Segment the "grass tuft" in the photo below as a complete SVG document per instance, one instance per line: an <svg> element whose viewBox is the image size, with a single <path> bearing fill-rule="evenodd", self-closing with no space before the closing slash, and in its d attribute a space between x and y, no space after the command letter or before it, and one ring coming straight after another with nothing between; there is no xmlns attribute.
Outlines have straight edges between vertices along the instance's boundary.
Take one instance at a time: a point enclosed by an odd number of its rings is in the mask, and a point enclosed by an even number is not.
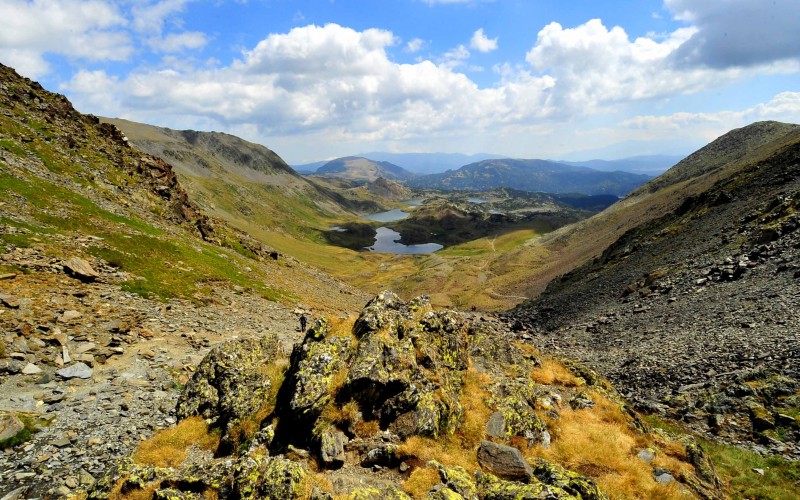
<svg viewBox="0 0 800 500"><path fill-rule="evenodd" d="M194 445L203 450L212 451L216 449L219 443L219 434L210 430L208 424L200 417L191 417L184 420L174 427L160 431L149 439L140 444L134 455L134 461L143 465L152 465L160 467L177 467L186 459L188 447Z"/></svg>

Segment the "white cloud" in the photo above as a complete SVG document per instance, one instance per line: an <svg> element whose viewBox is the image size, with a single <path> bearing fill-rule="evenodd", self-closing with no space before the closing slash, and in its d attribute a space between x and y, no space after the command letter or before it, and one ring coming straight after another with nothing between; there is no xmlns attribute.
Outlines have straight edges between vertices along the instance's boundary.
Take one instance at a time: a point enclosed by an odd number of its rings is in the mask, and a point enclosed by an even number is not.
<svg viewBox="0 0 800 500"><path fill-rule="evenodd" d="M161 38L150 41L150 46L155 50L159 52L165 52L169 53L182 51L186 49L196 49L201 48L208 43L208 38L204 33L198 32L184 32L171 34Z"/></svg>
<svg viewBox="0 0 800 500"><path fill-rule="evenodd" d="M698 113L694 112L682 112L659 116L655 115L641 115L623 121L620 125L634 129L645 130L652 134L683 132L694 134L701 130L711 130L705 134L710 140L725 131L757 121L770 120L789 122L800 122L800 92L790 92L786 91L778 94L769 101L741 110L734 110Z"/></svg>
<svg viewBox="0 0 800 500"><path fill-rule="evenodd" d="M150 35L160 35L163 31L168 18L184 10L189 0L161 0L157 1L142 1L137 4L130 10L133 18L133 26L138 32Z"/></svg>
<svg viewBox="0 0 800 500"><path fill-rule="evenodd" d="M442 58L442 64L448 68L453 69L465 64L465 62L471 55L469 50L463 45L460 45L450 50L445 53Z"/></svg>
<svg viewBox="0 0 800 500"><path fill-rule="evenodd" d="M498 46L498 38L490 39L484 33L483 27L474 32L470 42L470 47L483 53L487 53L496 50Z"/></svg>
<svg viewBox="0 0 800 500"><path fill-rule="evenodd" d="M118 10L104 2L93 0L34 0L30 2L21 0L6 0L0 4L0 17L3 21L3 28L0 32L0 60L15 67L28 76L36 78L48 72L49 66L43 54L49 53L94 60L124 61L131 55L133 48L130 38L120 30L127 22Z"/></svg>
<svg viewBox="0 0 800 500"><path fill-rule="evenodd" d="M405 49L405 51L410 53L414 53L418 52L423 49L425 45L425 41L419 38L415 38L407 42Z"/></svg>
<svg viewBox="0 0 800 500"><path fill-rule="evenodd" d="M231 63L208 62L201 65L190 58L161 70L143 68L117 80L101 72L80 72L64 87L81 110L181 128L220 129L278 148L284 144L290 155L322 148L348 154L347 147L361 149L370 143L403 148L403 144L459 144L491 151L503 146L506 155L531 146L533 137L547 137L537 155L556 154L575 147L576 129L602 113L626 114L637 103L656 104L764 73L788 71L786 63L740 68L716 69L675 64L675 52L698 31L694 28L683 28L667 34L631 39L621 27L606 28L599 19L568 29L554 22L541 29L525 60L495 65L498 81L484 89L462 72L478 70L468 66L470 50L462 45L447 52L440 60L400 64L391 59L387 49L401 43L390 31L375 29L360 31L334 24L298 27L284 33L272 33ZM617 133L648 137L646 128L666 119L641 117L605 134L604 138L623 140ZM763 117L783 106L790 117L797 100L790 94L765 104ZM690 118L674 115L673 121Z"/></svg>

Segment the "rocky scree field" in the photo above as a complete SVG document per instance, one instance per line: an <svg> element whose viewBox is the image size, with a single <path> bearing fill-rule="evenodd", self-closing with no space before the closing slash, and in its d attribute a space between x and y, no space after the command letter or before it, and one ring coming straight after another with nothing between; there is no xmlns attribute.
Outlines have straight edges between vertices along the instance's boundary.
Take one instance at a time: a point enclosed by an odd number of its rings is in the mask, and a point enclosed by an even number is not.
<svg viewBox="0 0 800 500"><path fill-rule="evenodd" d="M526 330L536 345L577 357L610 378L621 393L641 410L675 419L710 437L772 455L799 459L800 418L800 313L800 268L798 264L800 245L800 133L797 126L755 124L752 133L771 127L781 130L773 142L763 141L743 159L704 170L699 177L683 181L707 185L707 189L686 199L675 211L630 230L596 259L552 282L542 296L516 309L508 318L517 329ZM741 158L743 154L719 152L727 144L741 144L724 137L710 146L720 155ZM734 136L743 137L743 131L734 131Z"/></svg>

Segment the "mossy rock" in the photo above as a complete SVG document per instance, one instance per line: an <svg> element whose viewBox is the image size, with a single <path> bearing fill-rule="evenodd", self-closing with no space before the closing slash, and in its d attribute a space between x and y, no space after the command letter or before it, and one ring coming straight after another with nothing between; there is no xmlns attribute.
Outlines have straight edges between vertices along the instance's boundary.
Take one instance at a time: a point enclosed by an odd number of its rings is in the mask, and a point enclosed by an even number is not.
<svg viewBox="0 0 800 500"><path fill-rule="evenodd" d="M461 498L465 500L478 500L477 490L477 486L472 476L461 466L448 467L432 460L429 464L437 469L443 485L446 489L458 495L456 498Z"/></svg>
<svg viewBox="0 0 800 500"><path fill-rule="evenodd" d="M476 474L477 478L477 484L479 497L484 500L535 500L578 499L578 498L556 487L546 485L535 480L528 483L502 480L492 474L480 472Z"/></svg>
<svg viewBox="0 0 800 500"><path fill-rule="evenodd" d="M309 489L307 474L304 468L298 463L279 457L272 457L250 454L240 459L234 467L231 498L242 500L266 499L273 500L283 500L305 498Z"/></svg>
<svg viewBox="0 0 800 500"><path fill-rule="evenodd" d="M237 423L254 414L268 403L272 388L272 383L264 370L264 366L275 361L278 343L273 333L256 339L239 339L226 342L218 346L208 353L200 364L182 393L176 406L176 413L179 420L192 416L200 416L210 421L223 430L222 441L225 442L229 432Z"/></svg>
<svg viewBox="0 0 800 500"><path fill-rule="evenodd" d="M350 493L349 498L351 500L411 500L411 497L394 486L391 486L383 488L369 487L364 487L357 489Z"/></svg>
<svg viewBox="0 0 800 500"><path fill-rule="evenodd" d="M534 475L538 480L547 485L559 488L568 494L583 500L607 500L608 498L591 479L547 461L539 459L535 464L533 469Z"/></svg>

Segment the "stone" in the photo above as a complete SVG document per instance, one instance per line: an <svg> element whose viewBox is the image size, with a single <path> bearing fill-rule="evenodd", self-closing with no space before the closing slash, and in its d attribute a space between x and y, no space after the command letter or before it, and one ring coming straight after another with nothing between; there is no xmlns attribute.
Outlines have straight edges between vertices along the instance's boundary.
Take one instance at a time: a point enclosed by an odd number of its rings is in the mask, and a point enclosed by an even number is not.
<svg viewBox="0 0 800 500"><path fill-rule="evenodd" d="M25 498L25 492L27 487L23 486L13 490L9 492L4 496L0 500L21 500ZM2 279L2 276L0 276L0 279Z"/></svg>
<svg viewBox="0 0 800 500"><path fill-rule="evenodd" d="M74 310L67 310L57 319L60 321L66 323L82 317L82 313L78 311Z"/></svg>
<svg viewBox="0 0 800 500"><path fill-rule="evenodd" d="M82 362L78 362L68 367L59 370L55 373L63 378L68 379L74 378L87 379L91 377L93 373L93 369L87 365Z"/></svg>
<svg viewBox="0 0 800 500"><path fill-rule="evenodd" d="M649 448L643 448L636 456L645 463L649 464L655 459L655 454L653 450Z"/></svg>
<svg viewBox="0 0 800 500"><path fill-rule="evenodd" d="M752 471L757 474L763 476L765 475L765 473L764 469L758 468L753 468Z"/></svg>
<svg viewBox="0 0 800 500"><path fill-rule="evenodd" d="M306 472L299 463L277 457L266 457L254 454L250 454L239 460L234 467L233 476L233 483L234 497L243 500L253 500L261 498L287 499L303 498L306 484L308 480Z"/></svg>
<svg viewBox="0 0 800 500"><path fill-rule="evenodd" d="M37 374L42 373L43 370L34 364L33 363L29 363L22 369L22 373L26 375L33 375Z"/></svg>
<svg viewBox="0 0 800 500"><path fill-rule="evenodd" d="M92 268L88 261L74 256L63 263L64 269L67 274L84 282L93 282L101 276Z"/></svg>
<svg viewBox="0 0 800 500"><path fill-rule="evenodd" d="M62 354L61 358L64 365L65 364L71 363L72 360L69 353L67 345L63 345L62 348Z"/></svg>
<svg viewBox="0 0 800 500"><path fill-rule="evenodd" d="M486 425L486 432L489 436L496 437L500 438L505 436L506 426L505 419L502 412L498 411L492 414L489 418Z"/></svg>
<svg viewBox="0 0 800 500"><path fill-rule="evenodd" d="M8 308L13 309L18 309L20 306L20 301L16 297L6 294L0 294L0 304Z"/></svg>
<svg viewBox="0 0 800 500"><path fill-rule="evenodd" d="M654 473L654 478L656 482L660 484L665 485L669 484L675 481L674 476L668 472L657 469Z"/></svg>
<svg viewBox="0 0 800 500"><path fill-rule="evenodd" d="M533 475L533 468L527 463L519 450L512 447L488 441L483 441L478 450L477 455L479 464L497 476L504 479L527 482Z"/></svg>
<svg viewBox="0 0 800 500"><path fill-rule="evenodd" d="M328 428L320 435L320 444L319 455L322 463L328 468L338 469L344 465L345 459L345 446L347 443L347 439L343 432L339 431L334 428Z"/></svg>
<svg viewBox="0 0 800 500"><path fill-rule="evenodd" d="M4 415L0 415L0 441L5 441L17 435L25 429L23 422L14 414L6 414Z"/></svg>

